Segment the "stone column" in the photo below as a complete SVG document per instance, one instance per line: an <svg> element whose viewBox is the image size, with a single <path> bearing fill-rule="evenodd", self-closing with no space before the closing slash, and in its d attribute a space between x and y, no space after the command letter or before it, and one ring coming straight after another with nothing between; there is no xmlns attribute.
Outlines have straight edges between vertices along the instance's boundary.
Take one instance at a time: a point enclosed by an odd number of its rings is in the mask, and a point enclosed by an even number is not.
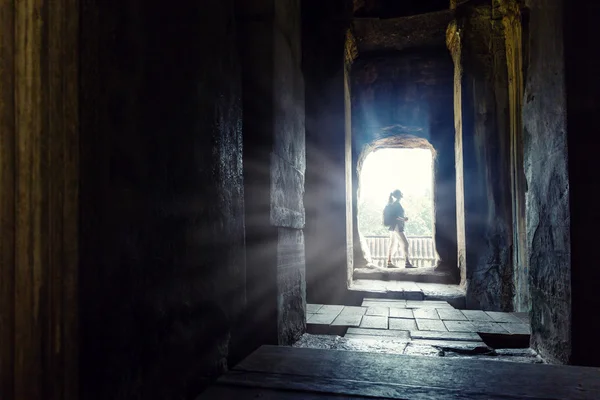
<svg viewBox="0 0 600 400"><path fill-rule="evenodd" d="M459 265L467 293L467 307L491 310L511 311L513 298L512 287L512 224L509 155L509 138L506 128L508 102L506 77L505 50L500 46L504 42L495 40L498 33L492 22L492 11L490 6L471 6L467 5L458 6L458 19L448 30L448 43L456 63L455 89L457 196Z"/></svg>
<svg viewBox="0 0 600 400"><path fill-rule="evenodd" d="M513 279L515 288L514 297L514 305L515 311L530 311L530 303L528 277L528 255L526 231L526 211L525 196L527 188L524 167L523 128L522 113L524 88L523 73L523 40L520 8L515 0L499 0L494 8L496 19L501 21L503 34L501 37L505 44L508 85L508 90L510 151L513 234L513 264L514 268Z"/></svg>
<svg viewBox="0 0 600 400"><path fill-rule="evenodd" d="M240 28L238 34L242 65L244 118L243 123L244 136L247 238L248 252L248 285L249 319L261 325L263 343L292 344L305 330L305 312L306 294L304 240L303 229L305 225L304 203L305 145L304 116L304 83L301 69L300 0L262 0L257 2L237 1Z"/></svg>

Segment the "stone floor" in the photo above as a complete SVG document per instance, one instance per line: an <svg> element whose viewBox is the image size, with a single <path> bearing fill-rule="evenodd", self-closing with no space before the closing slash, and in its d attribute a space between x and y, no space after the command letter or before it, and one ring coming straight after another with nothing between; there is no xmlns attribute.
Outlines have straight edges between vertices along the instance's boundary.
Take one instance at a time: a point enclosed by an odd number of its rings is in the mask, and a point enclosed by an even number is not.
<svg viewBox="0 0 600 400"><path fill-rule="evenodd" d="M535 363L494 362L493 357L470 359L462 357L424 357L420 355L394 354L384 354L353 348L349 352L346 345L311 348L284 346L263 346L218 379L216 383L199 396L197 400L209 399L316 400L364 400L376 398L423 400L447 400L452 399L475 400L500 399L508 400L531 399L571 399L588 400L600 398L600 369Z"/></svg>
<svg viewBox="0 0 600 400"><path fill-rule="evenodd" d="M404 281L386 281L370 279L356 279L352 281L349 289L352 291L365 293L365 297L385 298L411 300L441 300L446 301L457 308L465 308L465 291L459 285L435 283L427 283Z"/></svg>
<svg viewBox="0 0 600 400"><path fill-rule="evenodd" d="M353 278L356 279L381 280L390 280L419 282L426 283L440 283L444 284L452 282L452 275L448 272L436 271L434 267L424 267L409 269L403 267L384 268L380 267L362 268L356 268L353 273Z"/></svg>
<svg viewBox="0 0 600 400"><path fill-rule="evenodd" d="M530 325L527 313L506 313L456 309L445 301L417 300L398 300L374 298L365 298L361 307L307 304L307 334L294 345L300 347L363 351L380 353L458 357L483 357L497 360L536 363L542 362L541 358L529 348Z"/></svg>

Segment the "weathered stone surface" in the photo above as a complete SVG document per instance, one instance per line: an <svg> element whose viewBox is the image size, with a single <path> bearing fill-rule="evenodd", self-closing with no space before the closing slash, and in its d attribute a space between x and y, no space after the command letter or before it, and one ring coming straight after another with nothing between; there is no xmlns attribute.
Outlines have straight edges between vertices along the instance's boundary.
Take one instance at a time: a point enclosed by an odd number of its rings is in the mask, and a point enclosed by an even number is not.
<svg viewBox="0 0 600 400"><path fill-rule="evenodd" d="M414 317L418 319L440 319L440 317L437 312L435 308L422 308L418 309L414 309Z"/></svg>
<svg viewBox="0 0 600 400"><path fill-rule="evenodd" d="M238 2L239 37L238 44L241 53L244 113L244 176L246 180L246 207L249 250L247 260L251 273L246 285L253 289L248 303L252 305L251 314L263 314L265 326L262 343L277 340L280 344L290 344L303 332L305 324L304 307L306 296L305 254L303 232L304 222L304 206L303 202L305 162L304 85L300 64L299 50L300 6L298 1L257 0L251 3ZM308 319L323 318L315 314Z"/></svg>
<svg viewBox="0 0 600 400"><path fill-rule="evenodd" d="M433 319L416 319L417 326L419 330L428 331L443 331L447 330L445 326L443 321L438 319L437 320Z"/></svg>
<svg viewBox="0 0 600 400"><path fill-rule="evenodd" d="M390 315L390 308L388 307L368 307L367 310L366 315L381 316L386 316L386 317Z"/></svg>
<svg viewBox="0 0 600 400"><path fill-rule="evenodd" d="M415 320L413 319L391 318L389 318L389 329L396 330L409 330L407 331L417 330L417 326Z"/></svg>
<svg viewBox="0 0 600 400"><path fill-rule="evenodd" d="M242 166L242 119L240 74L232 0L183 1L176 7L133 1L112 2L85 0L80 7L82 53L81 58L81 160L80 225L81 229L80 268L81 364L81 396L89 399L126 398L184 398L197 393L205 382L227 368L227 359L243 354L245 334L239 327L245 300L244 197Z"/></svg>
<svg viewBox="0 0 600 400"><path fill-rule="evenodd" d="M303 199L304 191L304 175L288 162L274 153L271 158L271 212L270 219L272 225L276 226L302 229L305 223L305 219Z"/></svg>
<svg viewBox="0 0 600 400"><path fill-rule="evenodd" d="M390 329L386 330L363 328L349 328L346 335L350 334L357 337L363 335L372 337L376 336L381 337L389 337L399 339L404 339L408 340L409 336L408 331L402 330L398 330Z"/></svg>
<svg viewBox="0 0 600 400"><path fill-rule="evenodd" d="M523 112L525 143L525 170L528 188L526 195L527 207L527 240L529 248L529 280L531 287L531 311L532 344L541 355L551 361L568 362L571 356L571 264L569 194L570 185L567 164L567 104L565 84L562 1L543 1L531 0L526 3L530 9L529 30L531 45L529 52Z"/></svg>
<svg viewBox="0 0 600 400"><path fill-rule="evenodd" d="M306 289L304 243L302 230L279 228L278 255L277 259L278 267L278 328L280 344L290 344L297 340L306 330L305 316L306 302Z"/></svg>
<svg viewBox="0 0 600 400"><path fill-rule="evenodd" d="M387 317L377 316L369 316L365 315L362 319L360 326L362 328L388 329L388 319ZM395 329L397 328L392 328Z"/></svg>
<svg viewBox="0 0 600 400"><path fill-rule="evenodd" d="M445 309L437 309L437 312L439 316L442 320L446 320L463 321L467 320L467 319L463 313L459 310Z"/></svg>
<svg viewBox="0 0 600 400"><path fill-rule="evenodd" d="M447 25L453 17L453 12L448 10L412 16L402 18L382 19L364 18L366 19L357 18L353 19L353 31L357 41L359 52L380 51L388 51L393 50L400 51L416 47L443 46L445 39L445 33Z"/></svg>
<svg viewBox="0 0 600 400"><path fill-rule="evenodd" d="M348 291L348 264L349 260L346 236L345 159L346 155L345 134L346 121L345 117L344 62L346 36L350 23L352 8L351 1L333 1L325 3L319 0L302 0L302 66L306 88L306 123L307 157L305 205L306 211L306 234L308 294L309 301L340 304L354 295Z"/></svg>
<svg viewBox="0 0 600 400"><path fill-rule="evenodd" d="M389 316L393 318L406 318L410 319L414 318L413 310L411 309L394 308L390 308L390 311Z"/></svg>
<svg viewBox="0 0 600 400"><path fill-rule="evenodd" d="M459 205L459 226L464 228L464 240L459 247L464 256L460 266L466 274L467 287L466 304L467 308L503 311L512 311L513 294L512 255L512 216L510 182L510 136L505 134L508 104L508 87L505 49L499 25L492 21L492 6L476 4L472 6L467 3L462 9L456 27L461 38L453 43L459 43L460 50L455 46L452 51L459 57L455 61L459 63L456 90L461 92L457 111L460 115L460 133L457 137L457 153L462 157L459 176L464 192L464 204Z"/></svg>

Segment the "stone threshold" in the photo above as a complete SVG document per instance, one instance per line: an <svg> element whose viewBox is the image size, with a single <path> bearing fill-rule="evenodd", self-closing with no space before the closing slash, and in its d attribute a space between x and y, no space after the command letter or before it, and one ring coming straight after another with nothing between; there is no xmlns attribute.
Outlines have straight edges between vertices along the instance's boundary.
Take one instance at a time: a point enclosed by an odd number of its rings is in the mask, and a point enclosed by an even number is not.
<svg viewBox="0 0 600 400"><path fill-rule="evenodd" d="M400 281L386 281L366 279L354 279L349 288L350 291L360 292L364 293L366 297L411 300L427 300L446 301L455 308L462 309L466 308L465 290L458 285L435 283L424 283Z"/></svg>
<svg viewBox="0 0 600 400"><path fill-rule="evenodd" d="M375 267L371 268L356 268L353 273L353 279L363 279L389 281L401 281L427 283L450 284L454 283L452 273L445 271L436 271L435 267L406 268L404 266L388 268Z"/></svg>

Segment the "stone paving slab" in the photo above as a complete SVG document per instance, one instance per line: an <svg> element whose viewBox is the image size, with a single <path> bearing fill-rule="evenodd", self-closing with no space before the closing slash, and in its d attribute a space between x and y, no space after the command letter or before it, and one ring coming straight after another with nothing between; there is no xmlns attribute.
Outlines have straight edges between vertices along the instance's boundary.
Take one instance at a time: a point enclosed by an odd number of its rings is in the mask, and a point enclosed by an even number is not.
<svg viewBox="0 0 600 400"><path fill-rule="evenodd" d="M530 325L526 324L524 324L502 323L499 324L507 331L512 334L531 334Z"/></svg>
<svg viewBox="0 0 600 400"><path fill-rule="evenodd" d="M416 340L420 339L425 340L463 341L476 342L482 341L481 337L477 333L471 332L457 332L435 331L424 331L414 330L409 332L411 339Z"/></svg>
<svg viewBox="0 0 600 400"><path fill-rule="evenodd" d="M442 309L438 308L436 310L440 318L440 319L445 320L464 321L468 320L460 310L450 309Z"/></svg>
<svg viewBox="0 0 600 400"><path fill-rule="evenodd" d="M365 315L366 311L367 311L367 307L366 307L345 306L341 312L340 311L340 315Z"/></svg>
<svg viewBox="0 0 600 400"><path fill-rule="evenodd" d="M488 312L477 310L457 310L444 301L421 301L365 298L362 306L320 305L307 304L307 323L312 333L346 333L346 329L358 328L362 329L408 331L414 332L411 339L481 341L479 333L502 343L502 337L509 341L516 340L520 343L527 342L530 332L530 325L524 322L530 317L525 313L514 313ZM372 333L363 333L366 336L379 336ZM426 332L433 332L433 336L426 336ZM348 335L361 335L348 331Z"/></svg>
<svg viewBox="0 0 600 400"><path fill-rule="evenodd" d="M487 314L491 317L494 322L505 323L522 323L523 321L510 313L498 312L491 312L489 311L485 313Z"/></svg>
<svg viewBox="0 0 600 400"><path fill-rule="evenodd" d="M313 314L308 318L307 323L310 324L328 325L332 324L335 319L337 318L338 314L336 313L329 313L327 314Z"/></svg>
<svg viewBox="0 0 600 400"><path fill-rule="evenodd" d="M471 321L443 321L448 331L453 332L475 332L475 328Z"/></svg>
<svg viewBox="0 0 600 400"><path fill-rule="evenodd" d="M363 316L364 315L358 314L345 314L341 313L332 321L331 325L336 326L351 326L356 327L360 326Z"/></svg>
<svg viewBox="0 0 600 400"><path fill-rule="evenodd" d="M362 328L387 329L388 329L388 317L378 316L367 316L365 315L362 319L360 326Z"/></svg>
<svg viewBox="0 0 600 400"><path fill-rule="evenodd" d="M462 312L466 317L469 321L493 321L491 317L486 313L484 311L476 310L461 310Z"/></svg>
<svg viewBox="0 0 600 400"><path fill-rule="evenodd" d="M416 323L415 319L407 319L393 318L389 318L389 329L403 330L407 330L409 331L418 329Z"/></svg>
<svg viewBox="0 0 600 400"><path fill-rule="evenodd" d="M330 314L335 313L336 315L340 313L344 307L343 305L324 305L315 313L318 314Z"/></svg>
<svg viewBox="0 0 600 400"><path fill-rule="evenodd" d="M481 333L503 333L505 334L509 332L505 329L498 323L482 321L471 321L474 327L476 332Z"/></svg>
<svg viewBox="0 0 600 400"><path fill-rule="evenodd" d="M376 301L363 301L362 306L365 307L381 307L390 308L405 309L406 307L406 303L391 303Z"/></svg>
<svg viewBox="0 0 600 400"><path fill-rule="evenodd" d="M395 318L403 318L414 319L413 309L390 308L389 311L389 316Z"/></svg>
<svg viewBox="0 0 600 400"><path fill-rule="evenodd" d="M307 304L307 310L306 308L307 313L316 313L320 310L319 309L323 307L323 305L317 304Z"/></svg>
<svg viewBox="0 0 600 400"><path fill-rule="evenodd" d="M442 331L447 330L442 320L425 319L421 319L417 318L416 321L418 329L422 331Z"/></svg>
<svg viewBox="0 0 600 400"><path fill-rule="evenodd" d="M374 306L376 307L368 307L366 313L366 315L377 316L383 316L388 317L390 313L390 308L388 307Z"/></svg>
<svg viewBox="0 0 600 400"><path fill-rule="evenodd" d="M435 319L439 320L440 318L439 314L438 313L435 308L419 308L413 310L414 316L417 319Z"/></svg>
<svg viewBox="0 0 600 400"><path fill-rule="evenodd" d="M390 337L400 339L410 339L410 333L406 330L397 330L391 329L383 330L379 329L359 328L348 328L347 335L350 334L357 336L364 335L384 337Z"/></svg>

